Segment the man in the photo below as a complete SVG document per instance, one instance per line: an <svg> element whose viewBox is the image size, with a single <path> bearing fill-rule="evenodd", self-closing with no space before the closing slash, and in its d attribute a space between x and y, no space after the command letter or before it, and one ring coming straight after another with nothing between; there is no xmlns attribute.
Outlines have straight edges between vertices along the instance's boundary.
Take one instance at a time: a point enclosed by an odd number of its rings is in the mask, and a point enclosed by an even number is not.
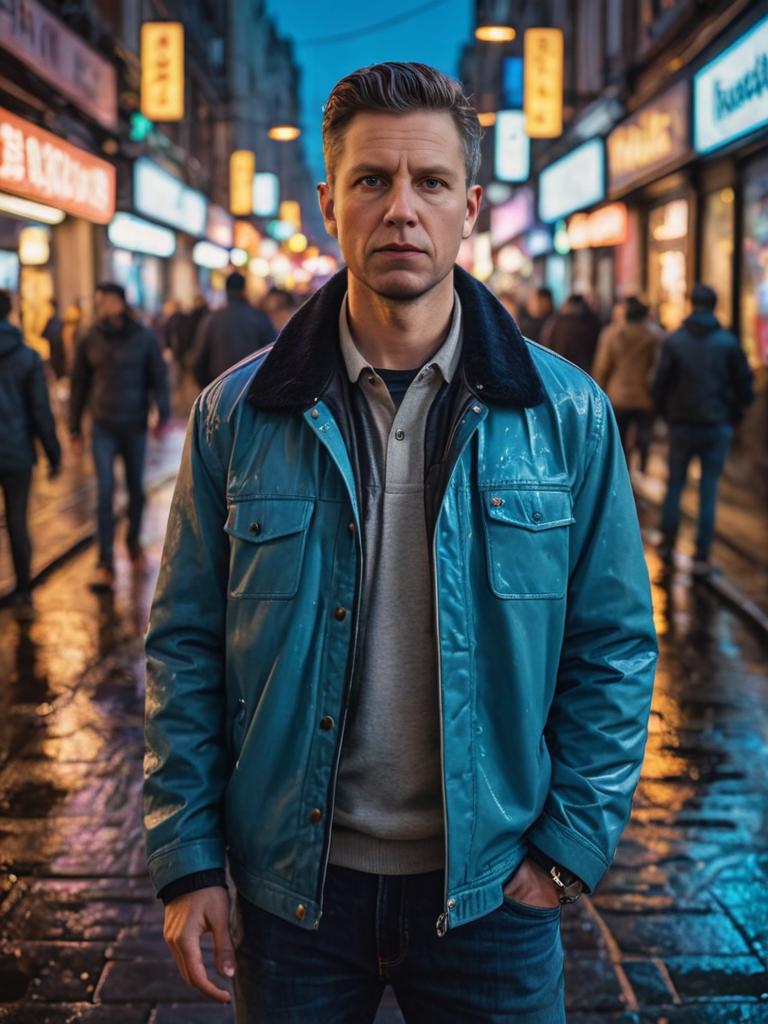
<svg viewBox="0 0 768 1024"><path fill-rule="evenodd" d="M661 558L667 566L672 566L680 516L680 502L690 463L697 456L700 462L699 512L693 568L694 575L706 576L713 570L709 560L715 525L718 481L723 471L733 436L733 427L753 399L752 372L736 336L723 328L714 313L718 298L715 290L703 283L694 284L690 297L692 312L679 329L671 334L663 345L652 388L656 409L669 423L668 482L661 520Z"/></svg>
<svg viewBox="0 0 768 1024"><path fill-rule="evenodd" d="M390 981L408 1021L524 1020L530 1024L563 1022L560 902L595 886L608 865L627 816L642 757L656 651L645 566L620 444L603 396L586 376L552 354L525 345L514 322L486 289L453 264L479 213L479 121L457 83L425 65L386 63L354 72L336 85L325 108L323 130L328 181L318 187L325 227L339 242L347 267L300 308L269 353L241 365L199 396L190 424L149 632L145 814L151 875L165 903L165 935L184 977L203 993L226 1002L228 994L207 977L200 955L200 934L213 931L218 972L235 980L238 1021L372 1021L384 986ZM229 938L225 853L238 891L236 953Z"/></svg>
<svg viewBox="0 0 768 1024"><path fill-rule="evenodd" d="M648 324L648 307L632 295L623 305L623 317L615 317L600 333L593 372L594 380L606 391L615 413L625 455L629 467L632 450L637 449L639 457L639 472L645 473L651 437L653 401L649 390L658 347L658 335Z"/></svg>
<svg viewBox="0 0 768 1024"><path fill-rule="evenodd" d="M97 286L94 300L95 322L80 342L76 351L71 381L70 420L71 443L76 456L82 453L81 422L85 409L89 406L92 417L92 450L97 479L98 499L97 525L99 552L97 566L90 585L95 590L110 590L114 583L114 521L113 502L115 457L120 456L123 462L128 493L128 518L127 547L134 571L143 572L147 565L140 542L141 526L144 503L143 480L148 414L153 400L158 412L157 436L163 434L169 415L169 396L166 367L154 335L129 315L124 290L119 284L104 282Z"/></svg>
<svg viewBox="0 0 768 1024"><path fill-rule="evenodd" d="M525 310L521 315L519 325L521 331L525 337L538 342L554 313L554 309L552 291L547 287L537 287L529 294Z"/></svg>
<svg viewBox="0 0 768 1024"><path fill-rule="evenodd" d="M558 312L549 319L542 329L540 335L540 343L568 359L587 373L591 372L601 326L598 318L582 295L576 293L569 296Z"/></svg>
<svg viewBox="0 0 768 1024"><path fill-rule="evenodd" d="M202 388L239 361L270 344L274 340L275 332L266 314L249 303L245 295L245 278L238 272L232 272L226 281L227 306L211 314L202 321L198 330L193 357L193 369L198 385Z"/></svg>
<svg viewBox="0 0 768 1024"><path fill-rule="evenodd" d="M4 496L5 515L16 579L14 602L20 615L24 616L33 612L31 585L31 547L27 524L27 512L33 467L36 460L35 438L39 439L48 458L50 476L58 475L61 459L61 451L57 437L41 360L37 352L25 345L21 332L7 321L13 305L8 291L0 291L0 488Z"/></svg>
<svg viewBox="0 0 768 1024"><path fill-rule="evenodd" d="M273 286L269 290L262 300L261 307L268 317L277 332L281 331L285 325L301 304L300 297L293 292Z"/></svg>

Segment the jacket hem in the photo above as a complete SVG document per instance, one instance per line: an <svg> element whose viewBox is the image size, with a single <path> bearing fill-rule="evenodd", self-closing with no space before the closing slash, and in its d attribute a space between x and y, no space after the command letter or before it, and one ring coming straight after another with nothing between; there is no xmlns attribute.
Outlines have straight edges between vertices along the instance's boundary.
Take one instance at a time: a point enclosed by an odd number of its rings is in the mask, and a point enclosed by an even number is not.
<svg viewBox="0 0 768 1024"><path fill-rule="evenodd" d="M289 923L306 930L313 930L317 928L322 914L321 905L317 900L295 892L277 883L254 875L236 861L230 858L229 863L231 876L239 895L249 902Z"/></svg>

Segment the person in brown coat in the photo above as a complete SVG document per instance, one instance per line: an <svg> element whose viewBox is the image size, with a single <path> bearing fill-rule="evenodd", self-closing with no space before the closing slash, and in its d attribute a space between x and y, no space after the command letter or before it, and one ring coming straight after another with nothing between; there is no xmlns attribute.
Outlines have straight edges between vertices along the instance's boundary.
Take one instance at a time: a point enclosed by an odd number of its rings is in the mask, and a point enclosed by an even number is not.
<svg viewBox="0 0 768 1024"><path fill-rule="evenodd" d="M612 322L600 332L593 370L593 378L606 391L614 409L626 458L629 466L632 449L637 448L639 455L639 469L644 474L650 446L653 404L650 389L653 368L656 360L659 337L647 322L648 307L633 296L625 300L625 322Z"/></svg>

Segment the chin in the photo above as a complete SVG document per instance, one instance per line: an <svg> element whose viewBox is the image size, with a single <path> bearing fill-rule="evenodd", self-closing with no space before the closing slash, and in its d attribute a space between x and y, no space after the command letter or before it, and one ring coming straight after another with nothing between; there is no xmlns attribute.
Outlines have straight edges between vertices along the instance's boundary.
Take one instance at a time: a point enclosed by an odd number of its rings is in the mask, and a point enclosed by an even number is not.
<svg viewBox="0 0 768 1024"><path fill-rule="evenodd" d="M376 294L391 301L407 302L417 300L440 283L444 276L424 276L394 271L390 273L367 275L363 278L365 284Z"/></svg>

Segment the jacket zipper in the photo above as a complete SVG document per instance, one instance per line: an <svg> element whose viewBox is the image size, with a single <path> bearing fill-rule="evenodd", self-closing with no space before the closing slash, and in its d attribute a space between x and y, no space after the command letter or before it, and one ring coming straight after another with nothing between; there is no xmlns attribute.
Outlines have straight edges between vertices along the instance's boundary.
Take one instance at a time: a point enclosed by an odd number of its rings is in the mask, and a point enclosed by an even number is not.
<svg viewBox="0 0 768 1024"><path fill-rule="evenodd" d="M350 498L355 522L355 539L358 546L360 562L355 600L355 608L354 631L352 641L352 653L344 697L343 714L340 726L333 773L330 803L322 865L320 893L320 910L314 923L314 929L318 928L323 914L322 905L330 853L333 816L335 809L336 788L349 707L350 697L356 662L360 614L362 599L362 582L364 578L363 553L359 519L356 509L354 498L347 489ZM339 472L346 488L346 479L332 450L327 448Z"/></svg>
<svg viewBox="0 0 768 1024"><path fill-rule="evenodd" d="M441 786L442 790L445 856L443 909L436 921L436 933L439 938L444 937L448 930L450 911L456 906L456 900L448 897L449 861L449 849L446 784L445 779L445 753L440 630L439 599L437 575L437 525L444 498L456 467L474 432L474 428L458 452L454 461L441 498L432 539L433 587L435 610L435 632L437 651L437 671L440 729ZM455 424L447 447L449 451L459 427L471 406L477 403L475 399L469 399Z"/></svg>

